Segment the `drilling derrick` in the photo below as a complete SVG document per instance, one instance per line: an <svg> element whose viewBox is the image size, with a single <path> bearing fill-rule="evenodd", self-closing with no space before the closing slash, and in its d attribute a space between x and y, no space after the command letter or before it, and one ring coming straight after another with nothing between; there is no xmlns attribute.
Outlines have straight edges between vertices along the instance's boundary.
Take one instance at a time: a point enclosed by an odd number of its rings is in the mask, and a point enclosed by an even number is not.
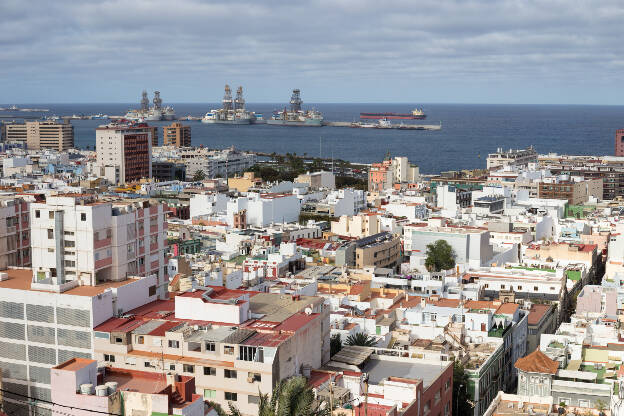
<svg viewBox="0 0 624 416"><path fill-rule="evenodd" d="M153 104L155 109L161 109L162 104L162 100L160 97L160 93L159 91L155 91L154 94Z"/></svg>
<svg viewBox="0 0 624 416"><path fill-rule="evenodd" d="M147 93L147 91L143 90L142 94L142 98L140 103L141 111L143 112L147 112L149 108L149 101Z"/></svg>
<svg viewBox="0 0 624 416"><path fill-rule="evenodd" d="M223 110L228 111L232 110L232 104L233 104L231 91L230 87L226 83L225 87L225 91L224 96L222 102L223 106Z"/></svg>
<svg viewBox="0 0 624 416"><path fill-rule="evenodd" d="M303 102L302 101L300 97L300 90L298 89L294 89L290 100L291 110L293 112L297 112L301 111L301 106Z"/></svg>
<svg viewBox="0 0 624 416"><path fill-rule="evenodd" d="M244 110L245 106L245 101L243 97L243 90L242 86L239 86L236 93L236 97L234 101L234 109L237 110Z"/></svg>

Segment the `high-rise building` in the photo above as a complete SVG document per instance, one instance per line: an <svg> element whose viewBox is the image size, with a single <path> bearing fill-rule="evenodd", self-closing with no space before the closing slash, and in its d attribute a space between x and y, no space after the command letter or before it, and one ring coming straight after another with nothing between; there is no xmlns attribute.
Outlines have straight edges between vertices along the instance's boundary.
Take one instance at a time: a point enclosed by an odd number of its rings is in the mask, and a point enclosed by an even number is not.
<svg viewBox="0 0 624 416"><path fill-rule="evenodd" d="M191 147L191 127L187 125L183 125L179 122L175 122L170 125L163 127L163 145L166 146L187 147Z"/></svg>
<svg viewBox="0 0 624 416"><path fill-rule="evenodd" d="M10 266L24 267L31 265L30 246L30 232L29 209L29 203L23 199L12 196L8 196L0 198L0 270L3 270Z"/></svg>
<svg viewBox="0 0 624 416"><path fill-rule="evenodd" d="M25 143L28 149L38 150L41 149L52 149L60 151L64 151L74 147L74 133L72 124L67 120L61 123L51 120L36 120L23 123L7 123L2 126L4 141L10 143Z"/></svg>
<svg viewBox="0 0 624 416"><path fill-rule="evenodd" d="M131 276L157 275L157 287L153 289L163 298L166 293L165 247L166 227L164 204L151 204L144 200L111 202L100 201L89 195L61 195L48 197L45 203L32 203L30 207L33 279L53 280L62 285L76 280L82 285L95 285L105 281L122 281Z"/></svg>
<svg viewBox="0 0 624 416"><path fill-rule="evenodd" d="M158 127L156 126L147 126L149 127L145 127L151 132L152 142L152 147L158 147L159 145L159 140Z"/></svg>
<svg viewBox="0 0 624 416"><path fill-rule="evenodd" d="M144 124L133 125L129 124L110 124L96 128L97 167L99 176L105 177L111 182L117 184L123 184L151 177L152 128Z"/></svg>
<svg viewBox="0 0 624 416"><path fill-rule="evenodd" d="M618 129L617 131L616 129L615 142L615 156L624 156L624 129Z"/></svg>

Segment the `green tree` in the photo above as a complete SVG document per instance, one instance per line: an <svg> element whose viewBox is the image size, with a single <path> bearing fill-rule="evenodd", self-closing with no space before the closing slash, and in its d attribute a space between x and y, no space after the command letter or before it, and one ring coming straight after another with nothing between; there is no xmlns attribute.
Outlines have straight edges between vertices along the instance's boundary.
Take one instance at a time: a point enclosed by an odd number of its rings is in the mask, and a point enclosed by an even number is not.
<svg viewBox="0 0 624 416"><path fill-rule="evenodd" d="M455 360L453 368L453 415L467 415L472 413L473 411L468 393L468 376L465 372L463 365Z"/></svg>
<svg viewBox="0 0 624 416"><path fill-rule="evenodd" d="M342 343L340 334L336 334L330 337L330 355L332 356L334 355L342 349Z"/></svg>
<svg viewBox="0 0 624 416"><path fill-rule="evenodd" d="M376 342L374 338L370 336L363 332L359 332L349 336L346 340L345 345L354 346L366 346L371 347L376 346Z"/></svg>
<svg viewBox="0 0 624 416"><path fill-rule="evenodd" d="M271 398L266 394L259 393L260 398L259 403L258 416L288 416L292 415L303 416L329 416L330 412L324 401L316 401L314 393L307 383L307 379L299 376L290 378L279 382L273 391ZM219 404L213 402L209 402L219 416L238 416L242 413L230 402L228 404L229 412L225 411Z"/></svg>
<svg viewBox="0 0 624 416"><path fill-rule="evenodd" d="M433 243L427 245L426 252L427 257L425 263L428 270L433 271L449 270L455 267L455 261L456 255L452 247L444 240L438 240Z"/></svg>
<svg viewBox="0 0 624 416"><path fill-rule="evenodd" d="M203 170L198 170L194 175L192 179L193 182L197 182L201 181L205 179L205 172L204 174Z"/></svg>

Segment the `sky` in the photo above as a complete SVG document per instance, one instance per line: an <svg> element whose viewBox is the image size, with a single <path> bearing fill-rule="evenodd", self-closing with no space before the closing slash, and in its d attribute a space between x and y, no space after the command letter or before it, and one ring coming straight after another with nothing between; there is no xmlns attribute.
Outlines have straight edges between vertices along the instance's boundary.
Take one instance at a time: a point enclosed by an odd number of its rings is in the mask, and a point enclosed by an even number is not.
<svg viewBox="0 0 624 416"><path fill-rule="evenodd" d="M457 0L310 0L200 1L196 0L68 1L1 0L0 5L0 103L11 103L138 102L142 90L159 90L165 103L221 101L224 84L243 85L247 102L288 102L292 88L301 88L303 101L310 103L337 102L589 104L624 105L624 0Z"/></svg>

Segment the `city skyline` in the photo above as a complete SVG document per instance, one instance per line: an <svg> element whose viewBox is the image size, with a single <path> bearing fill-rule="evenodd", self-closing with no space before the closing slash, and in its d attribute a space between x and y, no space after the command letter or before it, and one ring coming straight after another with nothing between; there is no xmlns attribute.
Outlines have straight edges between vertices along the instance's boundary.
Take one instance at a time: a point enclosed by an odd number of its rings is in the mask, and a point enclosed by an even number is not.
<svg viewBox="0 0 624 416"><path fill-rule="evenodd" d="M3 103L133 103L141 90L160 90L170 103L218 102L224 84L244 86L248 102L284 103L293 88L300 88L307 103L406 102L438 103L549 104L620 104L623 60L619 58L624 50L615 29L624 12L624 7L615 1L569 3L563 2L413 2L387 1L382 9L375 2L311 2L304 5L273 2L241 3L180 1L174 5L162 2L86 2L70 5L62 1L31 8L19 2L4 2L0 7L0 32L4 41L4 64L0 68Z"/></svg>

